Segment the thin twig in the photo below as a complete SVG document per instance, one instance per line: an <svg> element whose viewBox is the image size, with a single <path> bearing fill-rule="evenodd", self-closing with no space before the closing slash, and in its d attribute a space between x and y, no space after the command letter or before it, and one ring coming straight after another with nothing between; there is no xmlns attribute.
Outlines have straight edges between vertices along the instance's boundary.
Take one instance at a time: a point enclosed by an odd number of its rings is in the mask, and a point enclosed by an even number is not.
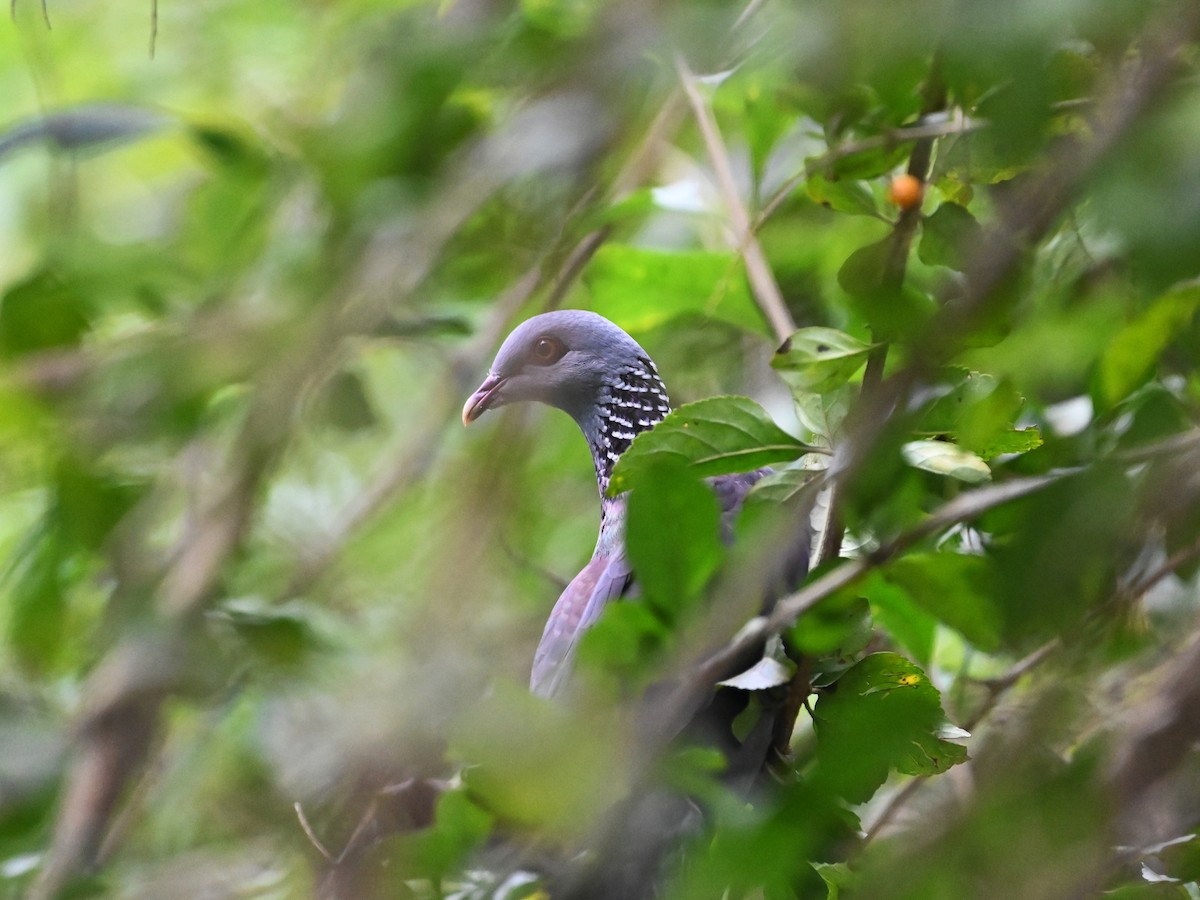
<svg viewBox="0 0 1200 900"><path fill-rule="evenodd" d="M1191 544L1179 549L1165 560L1160 566L1145 576L1127 591L1129 596L1135 599L1141 597L1162 580L1176 572L1180 567L1200 558L1200 538Z"/></svg>
<svg viewBox="0 0 1200 900"><path fill-rule="evenodd" d="M730 221L735 246L740 249L755 299L774 332L779 343L785 341L797 328L788 310L760 243L752 230L750 218L738 192L729 157L717 124L700 92L697 81L681 54L675 53L675 68L704 141Z"/></svg>
<svg viewBox="0 0 1200 900"><path fill-rule="evenodd" d="M829 149L826 153L806 161L802 170L788 179L771 195L754 221L754 231L760 230L763 224L787 198L797 186L807 180L813 174L827 169L841 159L859 153L919 140L929 140L966 134L985 128L989 124L986 120L969 118L956 108L949 120L934 122L931 116L912 126L887 130L879 135L843 143Z"/></svg>
<svg viewBox="0 0 1200 900"><path fill-rule="evenodd" d="M295 801L293 807L298 820L301 827L310 842L326 861L331 863L335 862L335 858L319 839L312 828L304 812L302 805L300 801Z"/></svg>
<svg viewBox="0 0 1200 900"><path fill-rule="evenodd" d="M151 24L149 40L149 55L151 59L154 59L156 51L156 42L158 31L158 0L151 0Z"/></svg>

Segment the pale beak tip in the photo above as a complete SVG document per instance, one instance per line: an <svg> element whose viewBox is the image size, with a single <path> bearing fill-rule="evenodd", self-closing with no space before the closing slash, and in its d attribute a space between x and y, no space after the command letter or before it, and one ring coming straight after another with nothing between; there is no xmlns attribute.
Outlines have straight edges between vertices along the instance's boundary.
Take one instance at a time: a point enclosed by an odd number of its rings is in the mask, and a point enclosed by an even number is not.
<svg viewBox="0 0 1200 900"><path fill-rule="evenodd" d="M504 377L490 374L476 391L468 398L462 410L462 421L465 427L469 425L491 406L497 392L504 382Z"/></svg>

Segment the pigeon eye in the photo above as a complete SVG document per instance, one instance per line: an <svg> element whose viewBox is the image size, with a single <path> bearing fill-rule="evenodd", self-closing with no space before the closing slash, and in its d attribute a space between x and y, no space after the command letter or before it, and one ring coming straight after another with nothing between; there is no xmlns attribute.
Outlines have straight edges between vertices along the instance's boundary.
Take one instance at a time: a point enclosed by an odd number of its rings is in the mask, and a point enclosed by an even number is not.
<svg viewBox="0 0 1200 900"><path fill-rule="evenodd" d="M531 354L531 360L534 364L543 366L555 363L565 354L566 348L559 339L549 336L541 336L534 342Z"/></svg>

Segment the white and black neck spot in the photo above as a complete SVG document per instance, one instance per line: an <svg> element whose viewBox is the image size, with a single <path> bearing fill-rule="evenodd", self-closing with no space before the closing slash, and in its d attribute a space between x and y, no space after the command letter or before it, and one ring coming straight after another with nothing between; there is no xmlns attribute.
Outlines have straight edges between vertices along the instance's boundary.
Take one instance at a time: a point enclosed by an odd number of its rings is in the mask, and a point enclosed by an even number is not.
<svg viewBox="0 0 1200 900"><path fill-rule="evenodd" d="M652 361L645 357L639 357L635 364L627 366L615 372L605 386L598 403L596 412L597 420L589 438L600 494L605 494L615 464L637 435L652 428L664 419L671 410L669 399L662 381Z"/></svg>

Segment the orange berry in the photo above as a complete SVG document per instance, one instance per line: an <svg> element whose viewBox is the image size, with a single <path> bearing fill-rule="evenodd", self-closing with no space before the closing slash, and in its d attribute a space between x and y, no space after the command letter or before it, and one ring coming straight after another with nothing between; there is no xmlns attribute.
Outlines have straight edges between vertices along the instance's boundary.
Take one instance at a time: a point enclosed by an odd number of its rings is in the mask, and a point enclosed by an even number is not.
<svg viewBox="0 0 1200 900"><path fill-rule="evenodd" d="M910 209L920 205L923 199L924 191L924 184L917 178L908 174L901 174L893 178L888 189L888 199L897 206L904 210Z"/></svg>

